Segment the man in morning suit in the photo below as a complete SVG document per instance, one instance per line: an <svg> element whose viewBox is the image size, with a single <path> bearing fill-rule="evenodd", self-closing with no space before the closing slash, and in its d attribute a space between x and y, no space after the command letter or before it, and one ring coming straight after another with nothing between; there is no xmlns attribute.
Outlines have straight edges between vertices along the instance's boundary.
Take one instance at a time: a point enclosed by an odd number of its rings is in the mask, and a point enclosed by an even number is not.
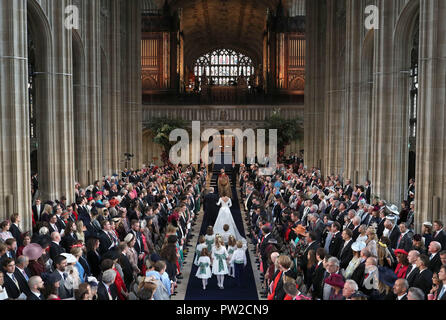
<svg viewBox="0 0 446 320"><path fill-rule="evenodd" d="M429 261L428 268L434 273L438 273L442 264L440 256L441 246L440 242L435 241L431 241L428 248L429 257Z"/></svg>
<svg viewBox="0 0 446 320"><path fill-rule="evenodd" d="M420 255L418 258L416 263L419 270L419 271L414 280L413 287L417 287L423 291L426 297L430 291L432 287L432 279L433 273L428 268L429 260L428 256L424 255Z"/></svg>
<svg viewBox="0 0 446 320"><path fill-rule="evenodd" d="M27 300L45 300L44 296L43 295L40 290L44 290L44 283L41 277L39 276L32 276L28 281L28 285L30 289L30 293L27 296Z"/></svg>
<svg viewBox="0 0 446 320"><path fill-rule="evenodd" d="M102 277L102 281L99 281L97 295L98 293L98 300L117 300L118 295L116 285L114 284L116 276L116 272L112 269L107 269L109 270L104 271Z"/></svg>
<svg viewBox="0 0 446 320"><path fill-rule="evenodd" d="M346 228L342 233L342 238L344 241L341 249L339 253L338 257L340 261L340 268L342 269L346 269L350 262L350 261L353 257L353 252L351 248L353 241L352 237L353 233L350 229Z"/></svg>
<svg viewBox="0 0 446 320"><path fill-rule="evenodd" d="M336 223L333 223L331 228L332 230L332 235L333 233L329 247L329 254L332 256L337 257L342 247L343 242L342 237L340 230L341 230L341 226L338 222L334 222Z"/></svg>
<svg viewBox="0 0 446 320"><path fill-rule="evenodd" d="M214 192L214 188L210 187L208 193L204 196L203 209L204 210L203 225L207 227L208 226L212 226L214 225L218 215L219 210L219 206L217 206L217 203L219 199L218 195Z"/></svg>

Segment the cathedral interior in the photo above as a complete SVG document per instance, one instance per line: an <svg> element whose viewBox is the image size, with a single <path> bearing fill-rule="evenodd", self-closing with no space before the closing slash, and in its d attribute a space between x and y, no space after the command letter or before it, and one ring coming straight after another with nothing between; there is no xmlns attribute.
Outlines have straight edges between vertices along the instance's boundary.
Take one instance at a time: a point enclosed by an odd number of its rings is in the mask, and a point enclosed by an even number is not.
<svg viewBox="0 0 446 320"><path fill-rule="evenodd" d="M24 214L32 211L31 175L38 172L40 197L45 201L63 196L73 203L75 181L86 187L102 177L119 172L125 167L140 168L151 163L160 164L160 146L154 143L149 124L153 118L181 119L187 122L201 121L201 128L261 128L272 113L278 110L283 118L302 118L304 138L287 146L285 154L304 152L304 163L308 168L318 167L324 176L335 174L351 179L353 184L371 180L374 194L398 206L407 194L409 178L415 179L417 191L415 197L417 230L425 220L444 219L446 206L446 113L445 109L446 39L443 32L446 27L446 3L440 0L101 0L1 0L0 9L0 217L6 218L13 212L21 212L23 229L30 229L31 218ZM366 27L369 6L377 9L373 28ZM127 160L125 154L135 155Z"/></svg>

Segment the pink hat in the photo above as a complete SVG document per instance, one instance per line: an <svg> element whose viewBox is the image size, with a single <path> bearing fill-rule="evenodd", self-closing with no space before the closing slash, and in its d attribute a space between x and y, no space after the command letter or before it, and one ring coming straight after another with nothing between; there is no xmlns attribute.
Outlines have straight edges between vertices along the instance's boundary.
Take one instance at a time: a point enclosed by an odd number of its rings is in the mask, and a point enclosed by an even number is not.
<svg viewBox="0 0 446 320"><path fill-rule="evenodd" d="M42 248L39 244L35 243L29 243L23 250L23 255L27 256L29 259L30 260L36 260L41 257L43 253L43 249Z"/></svg>

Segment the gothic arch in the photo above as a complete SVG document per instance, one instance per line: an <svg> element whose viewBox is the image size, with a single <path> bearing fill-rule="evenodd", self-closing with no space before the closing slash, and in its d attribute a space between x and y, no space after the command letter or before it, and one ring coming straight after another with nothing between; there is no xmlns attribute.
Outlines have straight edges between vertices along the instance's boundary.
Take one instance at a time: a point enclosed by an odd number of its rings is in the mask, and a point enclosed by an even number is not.
<svg viewBox="0 0 446 320"><path fill-rule="evenodd" d="M38 149L43 150L37 154L38 164L38 172L40 177L45 177L45 179L39 179L39 188L40 196L44 201L51 197L48 193L55 188L56 178L54 168L57 162L55 152L49 152L56 147L56 135L54 131L53 125L56 121L53 99L53 70L51 61L53 56L52 33L50 24L46 15L36 0L27 0L28 31L35 42L35 81L34 79L35 86L36 124L38 135Z"/></svg>

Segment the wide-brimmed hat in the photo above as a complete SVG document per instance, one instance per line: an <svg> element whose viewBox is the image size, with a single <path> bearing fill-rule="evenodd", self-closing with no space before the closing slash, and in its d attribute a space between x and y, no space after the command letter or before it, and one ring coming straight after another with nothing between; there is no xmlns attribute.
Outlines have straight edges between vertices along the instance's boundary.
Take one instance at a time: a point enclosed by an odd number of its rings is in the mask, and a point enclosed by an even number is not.
<svg viewBox="0 0 446 320"><path fill-rule="evenodd" d="M434 225L430 222L427 221L422 224L425 226L431 227Z"/></svg>
<svg viewBox="0 0 446 320"><path fill-rule="evenodd" d="M306 228L302 225L298 225L298 226L292 229L297 235L304 235L304 237L307 233L306 232Z"/></svg>
<svg viewBox="0 0 446 320"><path fill-rule="evenodd" d="M397 206L396 205L392 205L390 206L386 206L387 210L388 210L392 213L398 215L399 215L399 211Z"/></svg>
<svg viewBox="0 0 446 320"><path fill-rule="evenodd" d="M398 219L396 215L391 214L391 215L386 216L386 220L388 220L394 224L396 224L397 220Z"/></svg>
<svg viewBox="0 0 446 320"><path fill-rule="evenodd" d="M29 243L23 250L23 255L27 256L29 259L30 260L36 260L41 257L43 253L43 249L42 248L39 244L35 243Z"/></svg>
<svg viewBox="0 0 446 320"><path fill-rule="evenodd" d="M362 241L357 241L352 244L351 249L356 252L359 252L366 247L366 243Z"/></svg>
<svg viewBox="0 0 446 320"><path fill-rule="evenodd" d="M379 281L390 287L393 287L395 282L398 278L394 271L389 268L380 266L378 267L379 275Z"/></svg>
<svg viewBox="0 0 446 320"><path fill-rule="evenodd" d="M328 278L324 280L325 283L332 286L338 287L342 289L343 288L345 283L342 276L339 274L333 273L335 274L331 274Z"/></svg>
<svg viewBox="0 0 446 320"><path fill-rule="evenodd" d="M69 253L61 253L62 256L66 257L67 261L68 264L72 263L76 263L77 261L77 260L74 255L73 255Z"/></svg>

